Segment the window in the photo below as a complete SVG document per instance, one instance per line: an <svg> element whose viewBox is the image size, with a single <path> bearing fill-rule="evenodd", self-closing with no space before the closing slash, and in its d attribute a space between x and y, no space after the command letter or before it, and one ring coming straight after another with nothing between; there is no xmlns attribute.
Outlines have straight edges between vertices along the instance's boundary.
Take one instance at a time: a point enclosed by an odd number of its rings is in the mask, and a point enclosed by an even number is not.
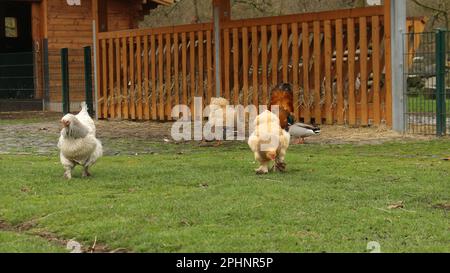
<svg viewBox="0 0 450 273"><path fill-rule="evenodd" d="M18 37L17 18L13 17L5 17L5 37L10 38L16 38Z"/></svg>

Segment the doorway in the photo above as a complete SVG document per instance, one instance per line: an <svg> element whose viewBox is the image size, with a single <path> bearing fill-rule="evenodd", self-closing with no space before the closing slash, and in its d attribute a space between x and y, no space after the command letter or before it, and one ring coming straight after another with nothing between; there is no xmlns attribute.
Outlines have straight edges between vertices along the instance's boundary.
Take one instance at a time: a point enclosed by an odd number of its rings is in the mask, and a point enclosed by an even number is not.
<svg viewBox="0 0 450 273"><path fill-rule="evenodd" d="M32 99L34 96L34 58L32 42L31 7L30 2L23 1L1 1L0 4L0 99Z"/></svg>

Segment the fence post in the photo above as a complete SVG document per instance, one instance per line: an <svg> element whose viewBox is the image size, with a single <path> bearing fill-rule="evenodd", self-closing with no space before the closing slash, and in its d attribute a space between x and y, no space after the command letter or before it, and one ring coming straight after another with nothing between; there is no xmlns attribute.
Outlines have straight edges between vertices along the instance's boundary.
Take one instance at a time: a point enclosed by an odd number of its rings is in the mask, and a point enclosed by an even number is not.
<svg viewBox="0 0 450 273"><path fill-rule="evenodd" d="M88 108L88 112L92 118L94 113L93 108L93 104L92 83L92 71L91 52L91 48L90 46L86 46L85 48L84 46L84 61L85 83L85 97Z"/></svg>
<svg viewBox="0 0 450 273"><path fill-rule="evenodd" d="M63 114L66 114L70 112L70 108L69 89L69 78L68 57L68 48L62 48L61 51L61 65L62 85L62 106Z"/></svg>
<svg viewBox="0 0 450 273"><path fill-rule="evenodd" d="M390 28L390 37L391 61L386 73L391 73L391 90L390 94L386 94L386 96L391 96L392 110L391 112L392 116L392 128L396 131L404 133L405 129L405 118L404 114L405 110L404 89L406 79L404 77L404 61L403 56L406 51L405 46L402 40L403 39L403 35L406 31L406 0L390 0L385 2L385 5L390 5L389 13L391 26L385 24L385 28ZM389 103L387 99L385 103ZM389 72L389 67L392 72Z"/></svg>
<svg viewBox="0 0 450 273"><path fill-rule="evenodd" d="M444 30L438 29L436 33L436 130L437 136L442 136L446 134L446 111L445 90L446 86L445 81L445 74L446 66L445 68L446 50L446 33Z"/></svg>

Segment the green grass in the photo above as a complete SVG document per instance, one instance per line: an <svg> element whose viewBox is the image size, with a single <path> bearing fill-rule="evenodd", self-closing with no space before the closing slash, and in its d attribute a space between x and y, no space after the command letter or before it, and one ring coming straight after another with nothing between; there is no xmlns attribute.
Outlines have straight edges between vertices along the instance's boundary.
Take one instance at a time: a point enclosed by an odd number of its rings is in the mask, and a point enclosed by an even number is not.
<svg viewBox="0 0 450 273"><path fill-rule="evenodd" d="M434 99L428 99L423 96L417 96L415 97L411 96L409 97L408 98L408 112L432 113L436 113L436 100ZM447 111L448 112L450 112L448 107L450 106L450 99L446 99Z"/></svg>
<svg viewBox="0 0 450 273"><path fill-rule="evenodd" d="M167 145L169 151L152 155L103 157L92 170L93 178L81 179L81 169L76 169L73 180L65 181L62 177L63 169L55 156L0 156L0 218L14 227L30 221L36 225L20 234L0 234L0 251L35 251L40 252L65 251L61 246L51 246L31 236L40 232L49 232L65 239L75 239L85 245L91 245L97 236L97 243L108 245L109 249L122 248L137 252L364 252L369 241L380 242L382 252L450 252L450 220L448 212L434 205L450 203L450 189L449 184L450 164L439 159L450 153L450 140L426 142L392 143L380 145L312 145L291 146L287 154L288 172L256 176L253 171L257 167L247 146L243 144L229 145L219 148L202 148L185 145ZM391 210L388 205L403 200L405 207Z"/></svg>
<svg viewBox="0 0 450 273"><path fill-rule="evenodd" d="M0 253L8 252L17 253L17 252L21 253L26 252L26 253L47 252L63 252L63 248L59 246L54 245L45 239L25 234L20 234L15 232L9 231L0 231Z"/></svg>

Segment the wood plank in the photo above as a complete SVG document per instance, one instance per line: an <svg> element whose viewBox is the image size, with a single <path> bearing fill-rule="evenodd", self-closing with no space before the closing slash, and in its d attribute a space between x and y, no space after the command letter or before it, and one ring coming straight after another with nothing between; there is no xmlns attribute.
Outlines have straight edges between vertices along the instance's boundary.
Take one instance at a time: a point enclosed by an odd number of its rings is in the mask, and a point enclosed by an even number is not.
<svg viewBox="0 0 450 273"><path fill-rule="evenodd" d="M134 44L134 40L133 36L128 38L129 42L129 81L130 79L129 104L130 118L133 120L137 119L136 118L136 102L135 97L136 99L135 76L135 63Z"/></svg>
<svg viewBox="0 0 450 273"><path fill-rule="evenodd" d="M331 21L327 19L324 23L325 50L325 54L324 58L325 62L325 106L326 120L326 124L330 125L333 124L333 116L332 95L333 97L332 90L332 75L331 71L332 67L332 56L333 58L332 49L332 40Z"/></svg>
<svg viewBox="0 0 450 273"><path fill-rule="evenodd" d="M156 39L155 35L151 35L150 41L151 43L150 59L151 67L151 115L153 120L157 120L157 95L158 91L157 91L156 70Z"/></svg>
<svg viewBox="0 0 450 273"><path fill-rule="evenodd" d="M340 19L353 18L357 18L363 16L383 15L383 6L375 6L373 7L356 8L344 9L340 9L331 11L296 14L280 16L276 16L257 18L250 19L232 20L224 22L223 25L224 28L242 27L251 27L255 25L264 25L283 24L287 24L295 22L300 23L311 22L315 20L319 21Z"/></svg>
<svg viewBox="0 0 450 273"><path fill-rule="evenodd" d="M299 92L299 42L298 23L292 23L291 27L292 37L292 59L293 67L292 72L293 94L293 106L295 119L298 121L299 119Z"/></svg>
<svg viewBox="0 0 450 273"><path fill-rule="evenodd" d="M122 98L123 102L122 105L122 109L123 117L126 119L130 118L129 117L129 103L130 97L128 85L128 56L127 58L128 52L128 47L127 38L123 37L125 38L122 38L122 53L123 73L123 87Z"/></svg>
<svg viewBox="0 0 450 273"><path fill-rule="evenodd" d="M164 51L164 39L163 34L159 34L158 37L158 75L157 75L159 83L159 102L158 104L159 120L164 120L164 108L165 110L164 103Z"/></svg>
<svg viewBox="0 0 450 273"><path fill-rule="evenodd" d="M229 100L230 98L230 42L229 29L224 29L223 32L223 63L224 85L224 97Z"/></svg>
<svg viewBox="0 0 450 273"><path fill-rule="evenodd" d="M144 69L144 75L143 79L144 83L144 89L143 99L144 109L143 108L144 115L144 119L149 121L150 117L150 110L149 103L150 105L149 99L150 101L149 94L149 50L148 43L149 37L147 36L143 36L143 49L144 53L143 57L144 61L143 65Z"/></svg>
<svg viewBox="0 0 450 273"><path fill-rule="evenodd" d="M272 65L272 85L275 87L278 83L278 32L277 25L272 25L271 28L271 43L272 61L271 59Z"/></svg>
<svg viewBox="0 0 450 273"><path fill-rule="evenodd" d="M262 103L267 106L269 102L268 96L269 98L268 85L268 47L267 27L268 26L265 25L261 26L261 46L262 78L262 93L263 99Z"/></svg>
<svg viewBox="0 0 450 273"><path fill-rule="evenodd" d="M248 30L246 27L242 28L242 39L243 67L243 105L244 107L248 105L248 100L249 82L248 84L249 78L248 80L249 74L249 58L248 53L249 49L248 40Z"/></svg>
<svg viewBox="0 0 450 273"><path fill-rule="evenodd" d="M359 20L360 45L360 76L361 88L360 86L361 101L360 99L361 108L360 125L364 126L368 125L368 91L367 87L368 75L367 56L368 54L367 23L367 18L362 16Z"/></svg>
<svg viewBox="0 0 450 273"><path fill-rule="evenodd" d="M320 22L315 20L313 24L314 32L314 88L314 115L316 124L322 124L321 109L321 80L322 82L321 75L321 51Z"/></svg>
<svg viewBox="0 0 450 273"><path fill-rule="evenodd" d="M108 67L107 65L108 72L108 76L109 108L109 114L111 118L115 118L116 117L115 112L115 106L116 108L115 101L116 99L114 87L114 46L113 39L110 39L107 41L108 45Z"/></svg>
<svg viewBox="0 0 450 273"><path fill-rule="evenodd" d="M172 98L172 85L171 80L172 76L171 55L171 35L172 34L168 33L165 36L166 40L165 49L166 56L165 65L166 70L165 85L166 100L165 105L165 114L166 120L171 120Z"/></svg>
<svg viewBox="0 0 450 273"><path fill-rule="evenodd" d="M356 125L356 107L355 84L356 79L355 74L355 59L356 55L355 36L355 26L353 17L352 18L347 19L347 29L348 33L347 37L348 49L348 77L349 85L348 87L349 91L348 95L349 115L349 125L354 126Z"/></svg>
<svg viewBox="0 0 450 273"><path fill-rule="evenodd" d="M336 41L336 68L337 90L337 124L340 125L344 124L344 115L345 111L344 98L343 89L344 91L343 74L343 57L344 53L343 44L343 22L341 18L336 21L336 33L335 37Z"/></svg>
<svg viewBox="0 0 450 273"><path fill-rule="evenodd" d="M381 124L381 115L380 86L380 76L381 72L380 65L380 57L381 53L380 44L380 20L379 16L372 16L371 20L372 22L372 55L373 77L373 94L374 116L374 124L379 125Z"/></svg>
<svg viewBox="0 0 450 273"><path fill-rule="evenodd" d="M108 109L109 99L107 90L108 86L107 81L107 51L106 40L101 40L102 46L101 50L102 56L102 83L103 95L102 93L103 103L102 113L101 117L104 118L108 118Z"/></svg>
<svg viewBox="0 0 450 273"><path fill-rule="evenodd" d="M239 95L240 91L239 86L239 46L239 35L238 28L233 28L233 74L234 78L233 83L234 81L233 94L233 101L235 105L239 105Z"/></svg>
<svg viewBox="0 0 450 273"><path fill-rule="evenodd" d="M196 96L197 92L196 90L195 67L195 56L196 58L195 49L195 33L190 31L189 35L190 47L190 60L189 58L190 66L190 86L191 106L191 112L194 118L197 114L194 110L194 100Z"/></svg>
<svg viewBox="0 0 450 273"><path fill-rule="evenodd" d="M141 37L137 35L136 40L136 68L137 78L136 76L137 82L137 88L136 93L137 91L136 101L137 99L136 107L137 107L136 111L136 115L138 120L142 120L143 118L143 111L142 82L142 54Z"/></svg>
<svg viewBox="0 0 450 273"><path fill-rule="evenodd" d="M173 106L178 105L180 104L179 75L179 37L178 33L175 33L173 38L174 40L174 57L173 55L174 61L174 96L175 94Z"/></svg>
<svg viewBox="0 0 450 273"><path fill-rule="evenodd" d="M207 102L209 105L212 95L214 81L213 78L213 73L214 69L212 59L212 50L213 52L212 43L212 33L209 29L206 33L207 47L206 49L207 53L207 62L206 60L207 66Z"/></svg>
<svg viewBox="0 0 450 273"><path fill-rule="evenodd" d="M289 56L289 44L288 46L289 41L288 30L288 25L283 23L282 28L282 74L283 82L287 83L288 81L289 83L288 76Z"/></svg>
<svg viewBox="0 0 450 273"><path fill-rule="evenodd" d="M116 107L115 111L119 119L122 119L122 103L121 82L121 63L120 48L121 50L120 43L120 39L116 38L115 40L114 38L115 46L115 62L116 80L115 85L117 97L116 98Z"/></svg>
<svg viewBox="0 0 450 273"><path fill-rule="evenodd" d="M202 98L202 102L203 106L205 105L204 96L204 42L203 31L199 31L197 35L198 37L198 96Z"/></svg>
<svg viewBox="0 0 450 273"><path fill-rule="evenodd" d="M182 103L183 105L187 105L187 40L186 33L182 33Z"/></svg>
<svg viewBox="0 0 450 273"><path fill-rule="evenodd" d="M309 124L311 121L309 99L310 94L309 77L309 58L310 60L309 47L310 44L309 39L309 30L308 23L302 23L302 49L303 71L303 77L304 103L304 107L303 111L304 115L304 122Z"/></svg>
<svg viewBox="0 0 450 273"><path fill-rule="evenodd" d="M258 74L259 67L258 58L259 43L258 42L258 30L256 26L252 27L252 85L253 101L253 105L257 106L258 108L259 104L259 100L258 95L259 91Z"/></svg>
<svg viewBox="0 0 450 273"><path fill-rule="evenodd" d="M174 26L162 27L150 28L134 29L132 34L136 36L149 35L156 35L168 33L180 33L187 32L185 33L192 32L202 30L208 30L213 31L213 23L201 23L199 24L180 25ZM125 30L119 30L115 31L103 32L98 33L98 38L103 39L113 37L120 37L124 36L127 37L131 36L129 28Z"/></svg>

